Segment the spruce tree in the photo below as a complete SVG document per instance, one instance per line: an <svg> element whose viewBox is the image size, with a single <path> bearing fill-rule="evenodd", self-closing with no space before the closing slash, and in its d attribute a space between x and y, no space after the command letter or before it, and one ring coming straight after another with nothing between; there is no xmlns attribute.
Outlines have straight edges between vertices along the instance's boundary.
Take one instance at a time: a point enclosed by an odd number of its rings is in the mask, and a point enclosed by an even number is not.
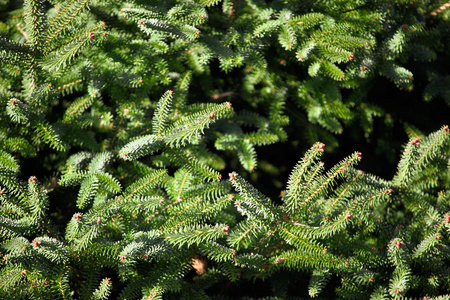
<svg viewBox="0 0 450 300"><path fill-rule="evenodd" d="M0 299L232 299L225 286L240 287L262 280L271 284L273 292L264 299L293 299L297 296L383 299L407 297L449 297L448 253L450 164L449 126L428 134L406 124L409 137L393 179L383 179L355 168L363 155L357 151L327 170L321 157L325 149L337 149L336 135L352 126L360 126L367 138L374 132L374 118L385 114L384 108L367 100L374 81L382 75L406 93L414 89L414 73L406 67L414 60L421 60L419 76L426 70L428 78L421 82L424 100L441 99L448 103L448 75L439 64L449 46L440 42L449 36L447 6L425 1L327 1L199 0L193 1L29 0L0 2L0 96L2 100L0 115ZM289 140L300 139L311 146L294 167L280 199L269 199L249 182L250 174L258 174L258 148ZM306 278L310 284L301 295L289 290ZM296 137L289 135L293 128L302 128Z"/></svg>

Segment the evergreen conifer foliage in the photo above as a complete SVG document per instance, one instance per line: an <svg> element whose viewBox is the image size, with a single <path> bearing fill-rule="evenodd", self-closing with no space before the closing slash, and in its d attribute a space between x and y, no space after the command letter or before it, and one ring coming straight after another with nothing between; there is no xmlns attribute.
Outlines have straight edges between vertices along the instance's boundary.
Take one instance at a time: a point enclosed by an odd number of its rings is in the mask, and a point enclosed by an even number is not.
<svg viewBox="0 0 450 300"><path fill-rule="evenodd" d="M236 281L239 275L269 279L284 269L299 272L312 272L308 291L311 297L317 297L334 275L342 280L335 293L343 298L364 298L369 294L375 298L385 295L396 298L411 295L436 296L448 292L448 258L445 251L450 223L447 191L435 191L448 186L450 130L446 127L422 139L411 139L399 164L399 173L390 182L354 169L362 156L358 151L327 171L320 160L325 144L315 143L294 168L282 197L283 206L278 206L259 192L239 175L231 172L229 181L238 194L232 194L227 181L208 182L192 169L182 167L172 176L165 170L142 170L147 174L136 181L126 179L123 190L117 179L106 171L113 156L105 152L93 156L86 153L76 154L68 160L67 171L60 184L80 184L79 195L93 198L85 212L75 213L67 226L64 237L58 233L47 217L48 204L47 191L40 186L35 177L29 178L27 185L11 178L19 169L12 156L2 152L2 184L6 189L2 195L2 297L6 299L17 297L72 298L75 289L81 298L96 295L103 300L110 294L114 284L122 287L119 299L167 295L206 296L206 289L220 280ZM206 257L210 266L198 280L210 280L209 284L186 281L185 276L198 256ZM398 202L403 204L409 217L401 222L382 208ZM101 277L106 267L116 270L122 283L115 283L108 277ZM84 182L91 185L90 194L85 194ZM78 203L80 209L86 208L88 202ZM73 283L76 278L82 282L78 288ZM77 169L84 160L85 171ZM97 188L95 180L103 182ZM434 178L422 174L436 174Z"/></svg>
<svg viewBox="0 0 450 300"><path fill-rule="evenodd" d="M0 234L0 299L229 299L224 287L250 280L267 280L273 285L275 298L290 299L288 284L279 282L288 273L309 279L308 296L322 295L327 288L341 298L397 298L416 295L432 297L449 293L448 272L449 185L450 171L448 126L428 136L413 136L406 146L393 180L384 180L355 169L362 156L357 151L328 170L321 160L325 144L315 143L293 169L279 205L250 184L245 174L258 172L258 147L286 141L292 116L304 123L307 139L316 141L319 135L328 140L359 118L368 134L372 129L373 118L384 111L365 99L371 80L380 73L402 89L410 90L413 74L404 64L420 51L429 61L437 58L436 39L446 33L438 26L431 31L421 19L422 1L408 10L403 2L388 8L389 3L377 2L360 5L358 1L314 1L293 6L285 1L223 0L182 1L26 0L22 2L2 1L9 9L6 22L0 22ZM426 100L446 94L445 77L434 72L434 82L424 91ZM236 169L227 180L223 176L231 167ZM32 160L39 164L38 169L28 166Z"/></svg>
<svg viewBox="0 0 450 300"><path fill-rule="evenodd" d="M357 299L390 297L395 299L407 296L433 297L449 293L448 257L446 253L450 221L447 204L443 209L443 199L448 199L450 129L446 125L440 130L423 138L414 138L407 144L402 158L398 166L398 174L389 182L355 169L355 165L362 159L361 153L355 153L325 172L324 165L320 160L325 145L317 142L297 164L292 172L286 189L282 194L283 206L274 208L272 202L236 173L230 173L230 181L238 194L235 204L239 212L247 218L229 234L228 242L238 249L262 253L271 263L266 265L257 276L268 277L282 269L301 270L312 273L309 285L309 296L314 297L319 295L335 273L342 282L335 290L339 298ZM399 219L385 208L394 204L403 205L405 218Z"/></svg>

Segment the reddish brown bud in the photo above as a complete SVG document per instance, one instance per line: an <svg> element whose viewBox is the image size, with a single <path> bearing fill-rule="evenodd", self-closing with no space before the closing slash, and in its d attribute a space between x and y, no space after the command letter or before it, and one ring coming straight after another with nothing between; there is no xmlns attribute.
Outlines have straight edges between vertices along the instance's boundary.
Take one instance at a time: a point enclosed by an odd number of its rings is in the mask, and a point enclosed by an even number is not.
<svg viewBox="0 0 450 300"><path fill-rule="evenodd" d="M410 142L411 145L420 145L421 138L420 137L416 137L413 141Z"/></svg>
<svg viewBox="0 0 450 300"><path fill-rule="evenodd" d="M402 241L395 241L393 242L394 244L397 248L398 250L402 244L403 246L404 242Z"/></svg>
<svg viewBox="0 0 450 300"><path fill-rule="evenodd" d="M325 144L321 143L323 144L318 144L314 147L317 149L321 152L325 151L324 150Z"/></svg>
<svg viewBox="0 0 450 300"><path fill-rule="evenodd" d="M228 234L229 226L228 225L222 228L222 232L225 232L223 233Z"/></svg>
<svg viewBox="0 0 450 300"><path fill-rule="evenodd" d="M89 35L89 39L94 39L95 38L95 34L92 32L90 32Z"/></svg>

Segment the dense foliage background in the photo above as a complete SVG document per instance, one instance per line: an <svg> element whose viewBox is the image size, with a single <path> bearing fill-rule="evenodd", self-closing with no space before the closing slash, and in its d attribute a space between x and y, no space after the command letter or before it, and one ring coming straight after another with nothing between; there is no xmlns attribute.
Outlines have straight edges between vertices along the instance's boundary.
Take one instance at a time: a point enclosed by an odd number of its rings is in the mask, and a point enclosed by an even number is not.
<svg viewBox="0 0 450 300"><path fill-rule="evenodd" d="M38 0L16 1L0 0L0 121L1 249L2 255L0 296L4 298L107 298L230 299L238 297L335 297L383 299L389 297L436 296L449 293L448 211L450 199L450 152L447 134L450 117L450 4L440 1L272 1L255 0L137 1ZM435 254L437 240L442 241L440 254ZM323 224L336 220L334 229ZM404 242L409 252L399 252ZM368 254L375 245L380 252ZM309 256L298 261L299 252ZM423 265L433 261L434 269Z"/></svg>

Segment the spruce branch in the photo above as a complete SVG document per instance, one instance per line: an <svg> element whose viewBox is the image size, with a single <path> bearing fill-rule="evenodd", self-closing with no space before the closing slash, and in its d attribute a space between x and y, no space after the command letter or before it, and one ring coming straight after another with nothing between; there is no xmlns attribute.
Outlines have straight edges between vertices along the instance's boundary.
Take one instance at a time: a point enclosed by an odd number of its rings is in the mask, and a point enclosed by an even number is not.
<svg viewBox="0 0 450 300"><path fill-rule="evenodd" d="M191 227L183 228L183 227L175 231L171 231L170 233L166 235L165 240L174 245L180 248L184 246L189 247L195 244L209 243L214 241L227 234L226 232L222 230L225 226L224 224L216 224L215 226Z"/></svg>
<svg viewBox="0 0 450 300"><path fill-rule="evenodd" d="M367 99L379 85L379 74L403 89L422 88L430 81L423 94L426 101L441 96L446 100L446 78L441 63L446 24L440 15L433 16L433 28L422 20L427 3L374 3L362 6L354 1L314 1L289 7L284 1L189 0L134 2L67 0L59 7L50 7L41 0L25 0L23 10L11 11L0 28L0 94L5 95L0 117L0 299L60 299L85 298L154 299L227 298L225 287L248 287L254 279L273 284L272 296L289 300L292 285L301 281L311 297L374 298L436 297L448 293L448 232L450 225L448 126L428 136L412 126L407 131L410 138L392 181L354 169L362 156L357 151L328 169L321 160L325 143L337 154L337 139L334 135L349 130L345 139L362 130L369 142L377 140L376 118L385 118L385 126L399 122L393 110L388 117L381 104L368 104ZM255 187L264 180L279 183L275 176L283 176L284 166L267 161L257 147L292 140L276 149L303 149L302 137L314 144L294 167L279 201L268 198ZM251 172L222 180L221 171L234 167ZM234 109L229 102L217 101L231 97L239 102ZM392 141L379 144L390 149Z"/></svg>
<svg viewBox="0 0 450 300"><path fill-rule="evenodd" d="M164 131L164 141L171 147L178 148L187 144L188 143L198 143L200 139L200 134L213 123L218 119L230 117L233 111L231 107L231 103L227 102L222 104L214 104L211 108L180 118L170 127Z"/></svg>
<svg viewBox="0 0 450 300"><path fill-rule="evenodd" d="M71 104L66 110L63 118L65 122L69 122L78 117L85 111L94 104L94 99L96 98L89 96L84 96L86 97L81 97L71 103Z"/></svg>
<svg viewBox="0 0 450 300"><path fill-rule="evenodd" d="M269 223L275 221L281 213L278 207L275 206L271 201L271 200L263 195L239 175L235 173L229 173L230 181L232 185L236 190L242 198L242 202L239 203L238 208L240 210L246 215L265 221Z"/></svg>
<svg viewBox="0 0 450 300"><path fill-rule="evenodd" d="M45 46L54 40L59 34L65 30L70 22L74 20L76 16L85 6L88 0L69 0L66 5L59 9L59 13L55 16L48 26L45 34L46 36L46 41L42 44Z"/></svg>
<svg viewBox="0 0 450 300"><path fill-rule="evenodd" d="M167 177L167 170L163 169L161 170L156 170L143 177L139 180L126 188L123 195L124 200L127 200L138 195L144 194L150 191L154 187L164 184Z"/></svg>
<svg viewBox="0 0 450 300"><path fill-rule="evenodd" d="M5 39L4 37L0 37L0 59L5 62L21 66L29 66L33 59L33 50L30 46L18 43L11 40Z"/></svg>
<svg viewBox="0 0 450 300"><path fill-rule="evenodd" d="M163 132L165 128L165 124L167 121L168 116L170 107L172 102L172 98L173 91L169 90L162 96L158 103L158 105L155 111L152 123L153 127L153 133L159 137L162 137Z"/></svg>
<svg viewBox="0 0 450 300"><path fill-rule="evenodd" d="M25 28L25 32L27 32L28 37L27 41L30 45L34 51L39 51L42 44L43 37L44 37L45 20L44 11L43 13L44 2L40 0L25 0L24 3L24 14Z"/></svg>

